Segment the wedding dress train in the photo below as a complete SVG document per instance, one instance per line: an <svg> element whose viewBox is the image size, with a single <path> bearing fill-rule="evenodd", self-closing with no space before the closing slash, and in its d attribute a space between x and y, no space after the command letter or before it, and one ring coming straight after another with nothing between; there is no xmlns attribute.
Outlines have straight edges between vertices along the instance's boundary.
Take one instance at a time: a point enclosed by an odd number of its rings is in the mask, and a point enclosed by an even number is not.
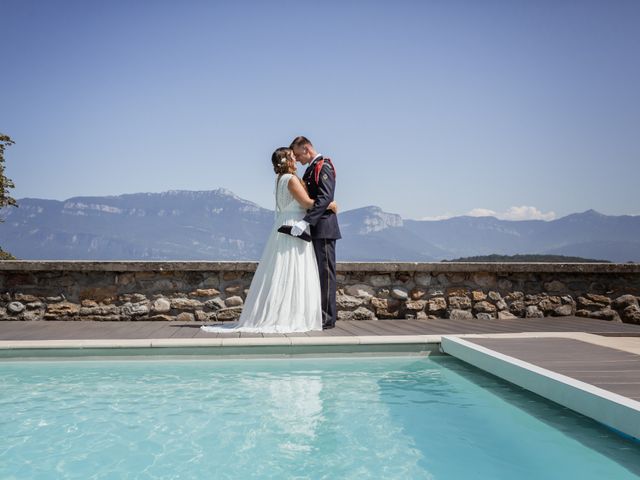
<svg viewBox="0 0 640 480"><path fill-rule="evenodd" d="M237 322L228 322L223 325L201 326L203 331L215 333L238 332L269 333L286 333L322 330L321 294L318 269L312 243L276 231L282 225L293 225L304 217L305 211L292 196L287 187L293 175L284 173L276 182L276 212L274 225L270 233L257 269L253 277L241 315Z"/></svg>

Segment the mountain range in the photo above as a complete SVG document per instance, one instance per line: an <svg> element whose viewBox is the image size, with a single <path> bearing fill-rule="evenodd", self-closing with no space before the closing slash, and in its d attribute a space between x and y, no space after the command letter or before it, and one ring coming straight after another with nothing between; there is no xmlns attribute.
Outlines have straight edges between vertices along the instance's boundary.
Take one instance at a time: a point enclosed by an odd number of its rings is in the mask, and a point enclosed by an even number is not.
<svg viewBox="0 0 640 480"><path fill-rule="evenodd" d="M145 260L258 260L274 221L274 212L242 198L225 189L206 191L175 190L159 193L139 193L114 196L74 197L63 201L28 198L18 199L18 208L6 207L0 210L0 246L20 259ZM589 210L550 221L538 220L515 221L486 217L460 216L442 220L408 220L373 205L340 213L339 220L343 238L337 245L338 261L441 261L460 257L486 255L545 254L578 256L619 262L640 261L640 216L612 216Z"/></svg>

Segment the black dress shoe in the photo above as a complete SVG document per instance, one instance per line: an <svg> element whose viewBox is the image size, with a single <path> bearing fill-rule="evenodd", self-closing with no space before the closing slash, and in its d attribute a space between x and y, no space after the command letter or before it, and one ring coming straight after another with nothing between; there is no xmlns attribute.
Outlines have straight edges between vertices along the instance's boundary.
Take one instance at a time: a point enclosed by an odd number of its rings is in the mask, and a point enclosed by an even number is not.
<svg viewBox="0 0 640 480"><path fill-rule="evenodd" d="M331 329L335 327L335 324L323 324L322 329L324 330Z"/></svg>

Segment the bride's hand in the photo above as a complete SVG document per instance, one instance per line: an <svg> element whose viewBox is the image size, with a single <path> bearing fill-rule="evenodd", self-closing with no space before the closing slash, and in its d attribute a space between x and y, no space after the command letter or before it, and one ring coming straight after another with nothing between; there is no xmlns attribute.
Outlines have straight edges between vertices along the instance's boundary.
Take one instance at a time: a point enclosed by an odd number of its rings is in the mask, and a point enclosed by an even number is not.
<svg viewBox="0 0 640 480"><path fill-rule="evenodd" d="M333 201L329 204L328 209L328 210L332 210L336 215L338 212L338 204L334 201Z"/></svg>

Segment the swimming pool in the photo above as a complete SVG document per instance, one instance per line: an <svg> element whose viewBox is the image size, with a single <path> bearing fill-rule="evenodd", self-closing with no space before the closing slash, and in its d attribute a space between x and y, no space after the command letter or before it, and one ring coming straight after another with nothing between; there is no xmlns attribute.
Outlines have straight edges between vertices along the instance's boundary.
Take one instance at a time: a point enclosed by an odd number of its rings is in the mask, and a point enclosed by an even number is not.
<svg viewBox="0 0 640 480"><path fill-rule="evenodd" d="M166 359L137 360L0 362L0 479L122 478L157 479L263 478L534 479L628 479L640 476L640 445L623 438L599 424L447 356L432 357L244 359L240 360Z"/></svg>

